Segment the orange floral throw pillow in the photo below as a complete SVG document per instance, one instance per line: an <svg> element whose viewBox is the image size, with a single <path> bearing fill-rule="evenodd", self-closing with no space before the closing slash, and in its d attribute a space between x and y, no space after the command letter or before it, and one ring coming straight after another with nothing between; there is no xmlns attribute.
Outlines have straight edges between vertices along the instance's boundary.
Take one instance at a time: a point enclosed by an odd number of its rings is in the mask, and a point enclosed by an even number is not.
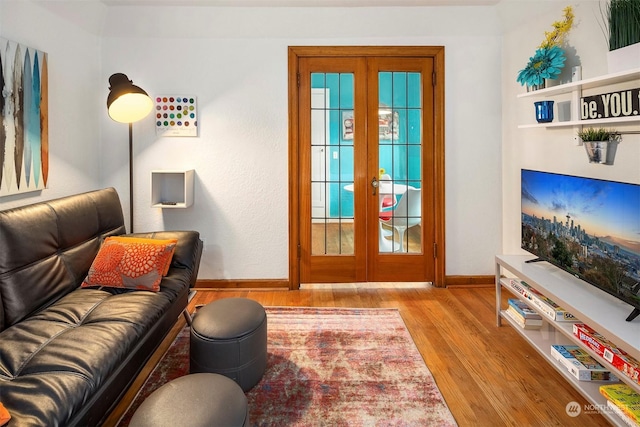
<svg viewBox="0 0 640 427"><path fill-rule="evenodd" d="M7 409L0 402L0 426L4 425L10 421L11 417Z"/></svg>
<svg viewBox="0 0 640 427"><path fill-rule="evenodd" d="M154 239L130 237L111 236L106 238L95 259L81 287L93 287L98 286L155 291L160 291L160 283L162 279L168 272L178 239Z"/></svg>

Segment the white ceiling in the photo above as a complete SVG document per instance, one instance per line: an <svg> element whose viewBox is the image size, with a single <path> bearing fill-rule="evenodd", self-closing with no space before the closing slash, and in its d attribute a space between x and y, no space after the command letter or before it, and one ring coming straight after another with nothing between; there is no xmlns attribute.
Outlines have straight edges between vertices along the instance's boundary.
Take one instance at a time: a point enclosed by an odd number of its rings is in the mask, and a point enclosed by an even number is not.
<svg viewBox="0 0 640 427"><path fill-rule="evenodd" d="M248 7L335 7L339 6L346 7L386 7L419 6L484 6L497 4L502 0L99 0L104 4L108 6L138 6L142 5L151 6L221 6Z"/></svg>

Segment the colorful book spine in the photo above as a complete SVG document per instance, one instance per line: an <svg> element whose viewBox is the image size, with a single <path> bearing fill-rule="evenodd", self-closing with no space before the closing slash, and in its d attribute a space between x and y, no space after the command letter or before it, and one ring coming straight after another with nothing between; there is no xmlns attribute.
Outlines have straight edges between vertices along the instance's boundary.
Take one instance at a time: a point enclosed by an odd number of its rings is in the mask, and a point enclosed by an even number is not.
<svg viewBox="0 0 640 427"><path fill-rule="evenodd" d="M618 416L628 427L640 427L640 423L637 423L633 420L626 414L614 403L608 400L607 401L607 408L612 412Z"/></svg>
<svg viewBox="0 0 640 427"><path fill-rule="evenodd" d="M607 400L607 401L612 403L618 408L632 421L636 423L636 425L640 425L640 394L627 385L625 384L600 385L599 391Z"/></svg>
<svg viewBox="0 0 640 427"><path fill-rule="evenodd" d="M542 320L541 315L533 309L525 302L519 299L512 298L508 300L508 304L524 318L527 319Z"/></svg>
<svg viewBox="0 0 640 427"><path fill-rule="evenodd" d="M594 359L583 349L576 345L551 345L551 353L552 357L568 370L570 374L580 381L602 381L617 382L618 378Z"/></svg>
<svg viewBox="0 0 640 427"><path fill-rule="evenodd" d="M520 316L511 306L503 312L519 326L524 329L540 329L542 325L541 320L539 324L533 324L525 322L525 319Z"/></svg>
<svg viewBox="0 0 640 427"><path fill-rule="evenodd" d="M507 310L512 317L517 320L519 324L523 324L527 326L537 327L541 327L543 323L542 318L527 318L522 315L513 305L509 305Z"/></svg>
<svg viewBox="0 0 640 427"><path fill-rule="evenodd" d="M621 373L636 383L640 385L640 363L634 358L618 347L599 333L587 325L582 323L577 323L573 325L573 332L576 337L590 348L597 354L613 365Z"/></svg>
<svg viewBox="0 0 640 427"><path fill-rule="evenodd" d="M573 315L564 309L532 287L525 282L514 279L509 279L509 284L512 289L527 299L545 315L548 319L558 322L576 322L577 320Z"/></svg>

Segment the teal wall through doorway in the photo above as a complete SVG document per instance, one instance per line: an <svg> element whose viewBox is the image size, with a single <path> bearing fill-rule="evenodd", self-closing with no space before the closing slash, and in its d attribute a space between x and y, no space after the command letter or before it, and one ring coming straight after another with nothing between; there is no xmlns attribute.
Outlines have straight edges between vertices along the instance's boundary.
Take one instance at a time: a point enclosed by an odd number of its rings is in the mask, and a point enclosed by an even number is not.
<svg viewBox="0 0 640 427"><path fill-rule="evenodd" d="M394 182L420 188L421 178L421 77L419 73L396 72L380 72L379 77L379 98L381 109L388 109L395 119L393 125L393 139L379 139L379 158L380 168L390 175ZM344 189L345 185L353 183L354 176L353 169L354 160L353 139L345 138L343 127L343 120L348 117L353 117L354 95L354 76L350 73L311 73L311 87L315 89L328 89L329 97L326 116L328 121L328 134L324 143L328 153L327 157L326 176L330 205L328 210L330 218L353 218L354 213L353 193Z"/></svg>

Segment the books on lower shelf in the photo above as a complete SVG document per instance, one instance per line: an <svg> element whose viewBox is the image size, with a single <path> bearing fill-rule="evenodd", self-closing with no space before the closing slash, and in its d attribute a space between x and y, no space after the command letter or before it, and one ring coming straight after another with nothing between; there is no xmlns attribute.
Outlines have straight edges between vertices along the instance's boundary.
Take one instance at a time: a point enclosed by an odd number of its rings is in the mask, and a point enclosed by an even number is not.
<svg viewBox="0 0 640 427"><path fill-rule="evenodd" d="M607 400L608 406L614 409L619 409L622 414L618 413L625 421L630 421L634 423L629 425L640 426L640 394L627 385L625 384L610 384L600 386L599 391Z"/></svg>
<svg viewBox="0 0 640 427"><path fill-rule="evenodd" d="M543 320L540 314L531 308L528 304L521 300L516 298L512 298L508 300L509 306L513 308L517 313L525 319L538 320Z"/></svg>
<svg viewBox="0 0 640 427"><path fill-rule="evenodd" d="M578 321L574 316L525 282L514 278L508 280L510 287L526 299L531 301L532 305L539 309L545 316L551 320L558 322L573 322Z"/></svg>
<svg viewBox="0 0 640 427"><path fill-rule="evenodd" d="M619 418L623 420L626 425L630 427L639 427L640 425L639 423L637 423L624 413L620 407L616 406L616 404L608 400L607 401L607 409L616 414Z"/></svg>
<svg viewBox="0 0 640 427"><path fill-rule="evenodd" d="M600 381L617 382L618 378L592 357L583 349L576 345L551 345L551 353L552 357L568 370L570 374L580 381Z"/></svg>
<svg viewBox="0 0 640 427"><path fill-rule="evenodd" d="M510 305L509 308L503 312L510 318L519 326L524 329L540 329L542 325L542 320L538 320L539 324L530 323L535 320L526 319L522 318L515 309Z"/></svg>
<svg viewBox="0 0 640 427"><path fill-rule="evenodd" d="M542 317L526 303L516 298L512 298L508 300L508 309L510 317L516 321L521 327L525 327L527 329L537 329L541 327L543 323Z"/></svg>
<svg viewBox="0 0 640 427"><path fill-rule="evenodd" d="M587 325L582 323L577 323L573 325L573 333L578 339L589 347L597 354L613 365L619 372L629 378L634 382L640 385L640 363L634 358L618 347L599 333Z"/></svg>

